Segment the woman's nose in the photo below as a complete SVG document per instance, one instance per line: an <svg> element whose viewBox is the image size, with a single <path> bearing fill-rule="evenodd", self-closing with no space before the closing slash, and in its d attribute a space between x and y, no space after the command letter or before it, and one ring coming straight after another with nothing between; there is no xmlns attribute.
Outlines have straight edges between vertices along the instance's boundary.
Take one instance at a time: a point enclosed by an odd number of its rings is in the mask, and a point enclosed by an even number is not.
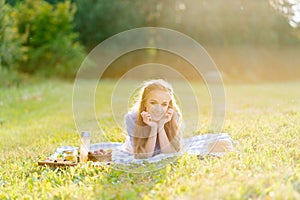
<svg viewBox="0 0 300 200"><path fill-rule="evenodd" d="M160 105L158 106L159 112L162 112L163 111L163 107Z"/></svg>
<svg viewBox="0 0 300 200"><path fill-rule="evenodd" d="M158 105L155 105L154 108L155 111L157 111L161 112L162 110L162 106Z"/></svg>

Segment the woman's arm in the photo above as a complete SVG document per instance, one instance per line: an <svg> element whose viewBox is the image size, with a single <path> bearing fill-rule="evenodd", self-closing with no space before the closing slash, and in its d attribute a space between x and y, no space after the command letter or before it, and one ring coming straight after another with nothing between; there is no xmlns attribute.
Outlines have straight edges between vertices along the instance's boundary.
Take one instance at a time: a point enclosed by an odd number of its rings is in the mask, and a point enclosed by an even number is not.
<svg viewBox="0 0 300 200"><path fill-rule="evenodd" d="M157 126L151 126L150 135L149 133L150 137L147 140L146 144L145 145L145 157L147 158L152 157L152 156L154 152L156 142L157 138Z"/></svg>
<svg viewBox="0 0 300 200"><path fill-rule="evenodd" d="M176 152L176 150L171 143L168 138L166 132L164 128L165 123L169 122L173 116L174 112L173 109L169 108L166 114L166 117L159 122L158 125L158 135L159 139L160 147L162 153L172 153ZM178 119L178 116L175 115L174 117L176 116ZM176 137L172 138L175 139L175 138ZM178 134L177 132L176 135Z"/></svg>
<svg viewBox="0 0 300 200"><path fill-rule="evenodd" d="M169 140L165 131L164 127L162 127L158 130L159 144L160 142L161 152L164 153L175 153L176 151L171 144Z"/></svg>
<svg viewBox="0 0 300 200"><path fill-rule="evenodd" d="M144 147L145 151L146 152L140 152L142 153L135 154L135 158L147 158L152 157L155 148L157 136L157 130L158 126L157 123L153 122L149 113L147 112L142 112L141 115L143 119L143 120L150 128L150 132Z"/></svg>

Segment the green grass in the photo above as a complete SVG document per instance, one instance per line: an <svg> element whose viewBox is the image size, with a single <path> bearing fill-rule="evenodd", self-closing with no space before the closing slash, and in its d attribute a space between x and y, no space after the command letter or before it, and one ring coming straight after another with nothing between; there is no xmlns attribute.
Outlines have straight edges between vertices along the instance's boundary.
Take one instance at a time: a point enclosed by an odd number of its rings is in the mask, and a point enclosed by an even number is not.
<svg viewBox="0 0 300 200"><path fill-rule="evenodd" d="M54 152L55 148L61 145L73 145L78 146L79 137L76 131L72 113L72 94L73 84L56 80L40 80L16 87L0 88L0 145L1 150L0 171L0 199L130 199L140 198L147 199L296 199L300 199L300 150L299 146L300 122L300 82L282 83L265 83L253 85L226 85L226 116L222 132L228 132L236 142L236 152L231 153L220 159L216 158L207 158L201 161L195 156L186 155L174 160L167 160L158 165L148 164L132 167L105 166L96 168L92 167L74 167L63 170L40 167L36 164L37 160ZM104 131L104 135L99 136L93 135L92 143L99 142L105 139L121 142L125 140L124 131L117 126L111 114L110 101L110 94L114 87L114 81L105 81L98 89L96 95L96 113L100 124ZM195 83L197 89L196 93L200 98L200 127L197 133L202 134L207 133L211 114L210 98L204 85ZM134 83L129 82L119 87L131 88ZM132 169L138 171L151 170L147 173L132 173ZM125 102L119 94L120 102ZM187 117L187 121L193 120ZM187 135L192 133L188 131Z"/></svg>

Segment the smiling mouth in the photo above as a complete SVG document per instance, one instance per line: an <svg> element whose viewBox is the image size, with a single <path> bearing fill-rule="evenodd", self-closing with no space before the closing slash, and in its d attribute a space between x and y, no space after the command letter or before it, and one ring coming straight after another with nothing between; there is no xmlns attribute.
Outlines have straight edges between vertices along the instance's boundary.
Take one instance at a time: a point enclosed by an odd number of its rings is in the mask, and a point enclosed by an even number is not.
<svg viewBox="0 0 300 200"><path fill-rule="evenodd" d="M149 112L152 118L156 121L160 120L164 115L165 113L162 108L161 108L158 106L154 106L150 108Z"/></svg>

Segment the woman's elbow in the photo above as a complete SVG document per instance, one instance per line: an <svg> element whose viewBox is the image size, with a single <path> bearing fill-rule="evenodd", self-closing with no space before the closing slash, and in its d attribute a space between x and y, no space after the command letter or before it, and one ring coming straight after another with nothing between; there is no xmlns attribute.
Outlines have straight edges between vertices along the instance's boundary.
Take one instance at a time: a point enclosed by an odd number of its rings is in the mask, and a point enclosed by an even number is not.
<svg viewBox="0 0 300 200"><path fill-rule="evenodd" d="M167 147L169 148L165 148L161 149L161 152L166 154L175 153L177 152L175 148L172 146Z"/></svg>
<svg viewBox="0 0 300 200"><path fill-rule="evenodd" d="M153 153L154 152L150 153L135 153L134 155L134 159L147 159L151 157L152 157Z"/></svg>

